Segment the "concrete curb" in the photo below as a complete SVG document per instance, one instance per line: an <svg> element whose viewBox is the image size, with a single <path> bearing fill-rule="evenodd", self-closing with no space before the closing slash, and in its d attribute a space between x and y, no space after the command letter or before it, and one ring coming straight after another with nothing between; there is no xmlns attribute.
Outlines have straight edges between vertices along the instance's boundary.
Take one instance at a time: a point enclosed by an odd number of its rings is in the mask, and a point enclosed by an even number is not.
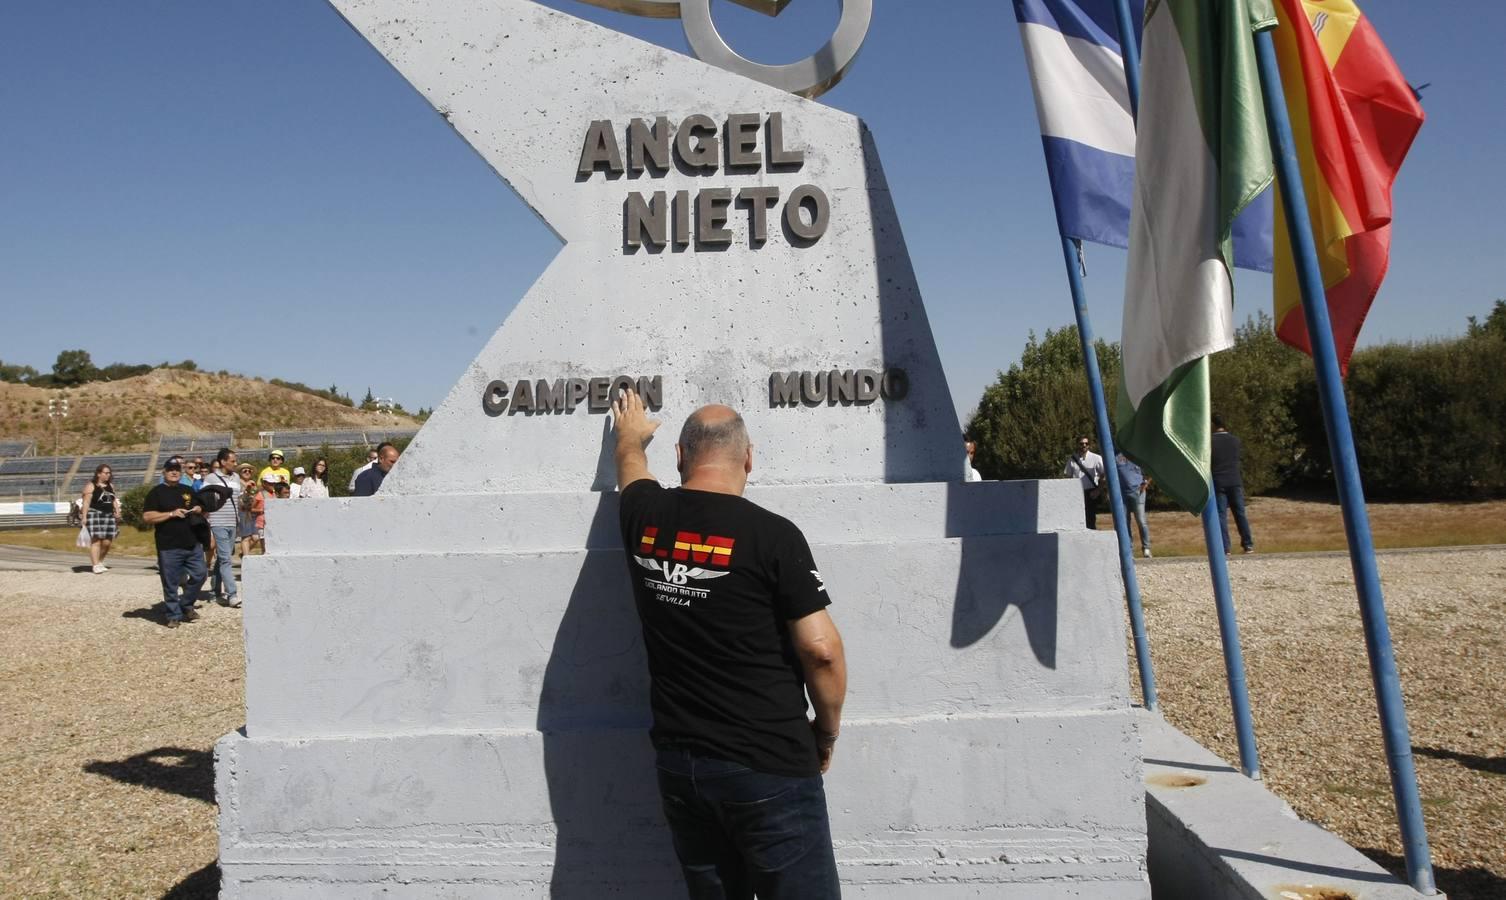
<svg viewBox="0 0 1506 900"><path fill-rule="evenodd" d="M1149 839L1149 870L1156 900L1273 900L1277 898L1350 898L1356 900L1417 900L1423 896L1333 834L1298 817L1284 801L1151 712L1139 710L1138 720L1144 758Z"/></svg>

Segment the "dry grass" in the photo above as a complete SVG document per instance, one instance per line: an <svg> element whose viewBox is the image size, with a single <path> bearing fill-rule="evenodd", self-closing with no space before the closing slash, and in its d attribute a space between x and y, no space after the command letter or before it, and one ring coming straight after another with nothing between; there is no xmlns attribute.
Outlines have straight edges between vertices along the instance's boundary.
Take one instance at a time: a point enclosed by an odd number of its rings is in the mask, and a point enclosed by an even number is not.
<svg viewBox="0 0 1506 900"><path fill-rule="evenodd" d="M1373 503L1368 506L1375 546L1386 550L1390 548L1506 544L1506 500L1468 503ZM1257 552L1296 552L1347 549L1340 510L1338 504L1267 497L1248 499L1247 512ZM1201 520L1185 512L1149 512L1148 517L1155 556L1205 555ZM1098 516L1098 528L1111 529L1111 517L1105 512ZM1236 553L1239 538L1230 515L1229 529Z"/></svg>
<svg viewBox="0 0 1506 900"><path fill-rule="evenodd" d="M42 528L8 529L0 532L0 545L19 546L76 553L83 563L89 559L89 550L76 547L77 528L60 527L56 528ZM118 536L111 546L110 559L116 556L155 557L155 549L153 531L142 531L123 525Z"/></svg>
<svg viewBox="0 0 1506 900"><path fill-rule="evenodd" d="M1404 867L1348 556L1278 558L1257 556L1234 558L1230 569L1263 773L1268 785L1305 817L1324 825L1403 878ZM1500 701L1506 634L1506 549L1383 554L1380 564L1438 884L1454 900L1496 900L1506 896L1506 708ZM1166 718L1229 761L1238 757L1206 564L1181 559L1138 566L1161 705Z"/></svg>
<svg viewBox="0 0 1506 900"><path fill-rule="evenodd" d="M145 375L108 382L93 383L69 389L70 411L61 429L60 446L62 454L151 450L158 434L236 433L244 445L254 445L258 430L418 427L411 417L364 412L311 395L243 376L159 369ZM51 456L55 445L52 424L47 415L47 402L55 391L20 384L0 383L0 437L36 439L39 455Z"/></svg>

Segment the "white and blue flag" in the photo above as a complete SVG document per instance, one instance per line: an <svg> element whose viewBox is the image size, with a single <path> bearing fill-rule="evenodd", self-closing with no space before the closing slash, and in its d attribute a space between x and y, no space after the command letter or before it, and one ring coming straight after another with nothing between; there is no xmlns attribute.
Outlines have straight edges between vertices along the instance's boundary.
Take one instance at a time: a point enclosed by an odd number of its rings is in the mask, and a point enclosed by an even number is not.
<svg viewBox="0 0 1506 900"><path fill-rule="evenodd" d="M1135 124L1127 88L1113 0L1013 0L1033 87L1055 210L1062 235L1119 247L1127 247L1134 176ZM1267 190L1236 219L1234 227L1234 254L1237 267L1271 271L1272 192ZM1129 0L1138 44L1145 0Z"/></svg>

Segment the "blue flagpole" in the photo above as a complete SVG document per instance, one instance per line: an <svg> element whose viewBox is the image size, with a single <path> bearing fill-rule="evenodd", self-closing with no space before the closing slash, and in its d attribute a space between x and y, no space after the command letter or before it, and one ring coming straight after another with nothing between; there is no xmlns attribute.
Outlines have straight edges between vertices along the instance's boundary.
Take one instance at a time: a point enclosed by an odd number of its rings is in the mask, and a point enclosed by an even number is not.
<svg viewBox="0 0 1506 900"><path fill-rule="evenodd" d="M1246 776L1256 779L1260 777L1257 751L1232 595L1222 543L1222 537L1210 510L1217 510L1211 491L1203 513L1205 546L1208 556L1215 602L1219 615L1221 643L1241 760L1241 769ZM1133 114L1137 120L1140 92L1140 61L1137 38L1128 0L1115 0L1115 11L1126 83Z"/></svg>
<svg viewBox="0 0 1506 900"><path fill-rule="evenodd" d="M1121 46L1121 54L1133 117L1138 118L1138 105L1140 93L1140 62L1137 38L1128 0L1115 0L1115 11Z"/></svg>
<svg viewBox="0 0 1506 900"><path fill-rule="evenodd" d="M1433 896L1436 892L1399 677L1394 656L1346 402L1305 195L1272 37L1268 31L1259 31L1254 41L1266 112L1281 188L1283 208L1288 224L1327 437L1334 462L1336 481L1357 591L1372 679L1375 687L1385 749L1410 885L1421 894Z"/></svg>
<svg viewBox="0 0 1506 900"><path fill-rule="evenodd" d="M1157 696L1133 554L1133 547L1115 459L1116 455L1101 376L1093 344L1095 339L1090 322L1079 265L1079 242L1064 235L1061 239L1085 370L1088 378L1098 440L1105 458L1105 474L1119 550L1119 559L1132 631L1144 705L1149 710L1157 709Z"/></svg>
<svg viewBox="0 0 1506 900"><path fill-rule="evenodd" d="M1209 497L1201 514L1205 543L1208 548L1208 562L1213 585L1228 687L1233 711L1241 771L1249 778L1259 780L1261 776L1237 623L1225 556L1223 550L1218 508L1210 486Z"/></svg>

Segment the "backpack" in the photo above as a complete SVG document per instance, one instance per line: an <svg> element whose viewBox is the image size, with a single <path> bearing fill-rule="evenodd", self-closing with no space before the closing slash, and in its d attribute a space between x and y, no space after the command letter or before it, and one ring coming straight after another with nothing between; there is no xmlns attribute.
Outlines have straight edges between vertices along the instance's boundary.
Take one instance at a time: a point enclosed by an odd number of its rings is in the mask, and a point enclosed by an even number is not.
<svg viewBox="0 0 1506 900"><path fill-rule="evenodd" d="M221 510L234 493L232 489L223 485L205 484L197 494L201 506L206 514Z"/></svg>

